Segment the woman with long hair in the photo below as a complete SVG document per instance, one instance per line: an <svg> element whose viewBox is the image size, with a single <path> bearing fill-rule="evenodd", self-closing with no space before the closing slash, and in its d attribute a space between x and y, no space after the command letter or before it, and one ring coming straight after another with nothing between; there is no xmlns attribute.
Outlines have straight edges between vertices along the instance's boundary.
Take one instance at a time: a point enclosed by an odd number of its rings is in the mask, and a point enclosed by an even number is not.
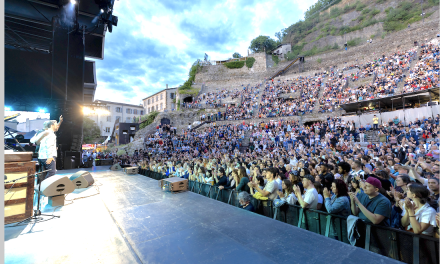
<svg viewBox="0 0 440 264"><path fill-rule="evenodd" d="M348 195L348 190L347 186L344 181L340 179L337 179L332 182L331 189L333 196L330 192L326 187L323 192L325 200L325 206L328 213L333 214L340 215L345 217L349 216L351 211L350 206L350 201ZM332 236L338 239L336 231L334 227L335 226L334 222L334 218L332 218L331 228L332 232ZM359 183L356 184L359 186Z"/></svg>
<svg viewBox="0 0 440 264"><path fill-rule="evenodd" d="M315 180L314 184L316 191L317 189L318 195L318 199L317 210L320 210L325 209L321 207L324 203L323 192L323 186L320 182L316 182Z"/></svg>
<svg viewBox="0 0 440 264"><path fill-rule="evenodd" d="M294 193L293 189L293 185L291 181L287 179L284 179L282 182L282 191L277 191L279 198L280 196L280 200L285 202L289 204L290 205L295 205L298 199L297 198Z"/></svg>
<svg viewBox="0 0 440 264"><path fill-rule="evenodd" d="M357 179L353 177L351 180L351 185L350 192L352 192L356 194L356 196L359 194L364 192L360 185L359 179L358 181Z"/></svg>
<svg viewBox="0 0 440 264"><path fill-rule="evenodd" d="M250 190L248 186L249 180L248 176L247 175L246 170L243 166L239 166L237 170L238 171L236 179L235 179L237 187L236 186L236 191L238 192L245 191L249 192Z"/></svg>
<svg viewBox="0 0 440 264"><path fill-rule="evenodd" d="M407 195L404 202L404 214L401 220L402 226L408 231L412 232L416 234L422 234L430 236L434 236L434 228L436 225L436 211L430 205L429 190L424 186L420 184L412 184L408 186Z"/></svg>

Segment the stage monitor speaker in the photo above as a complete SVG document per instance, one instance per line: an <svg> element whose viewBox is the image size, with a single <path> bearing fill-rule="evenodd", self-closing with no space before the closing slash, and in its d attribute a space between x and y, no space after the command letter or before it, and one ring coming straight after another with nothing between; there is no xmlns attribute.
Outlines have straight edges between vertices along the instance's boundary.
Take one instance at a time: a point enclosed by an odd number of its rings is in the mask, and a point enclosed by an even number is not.
<svg viewBox="0 0 440 264"><path fill-rule="evenodd" d="M74 156L67 156L65 157L64 158L64 169L72 169L76 168L76 161Z"/></svg>
<svg viewBox="0 0 440 264"><path fill-rule="evenodd" d="M75 187L71 180L66 176L61 176L55 175L53 176L48 178L41 182L41 193L47 197L56 196L70 193L74 191ZM36 188L37 188L38 191L38 185Z"/></svg>
<svg viewBox="0 0 440 264"><path fill-rule="evenodd" d="M122 168L119 164L115 164L111 166L110 169L110 170L115 171L123 169Z"/></svg>
<svg viewBox="0 0 440 264"><path fill-rule="evenodd" d="M77 172L71 176L70 175L70 180L72 181L75 186L75 188L86 188L94 183L94 179L90 173L86 171L79 171Z"/></svg>

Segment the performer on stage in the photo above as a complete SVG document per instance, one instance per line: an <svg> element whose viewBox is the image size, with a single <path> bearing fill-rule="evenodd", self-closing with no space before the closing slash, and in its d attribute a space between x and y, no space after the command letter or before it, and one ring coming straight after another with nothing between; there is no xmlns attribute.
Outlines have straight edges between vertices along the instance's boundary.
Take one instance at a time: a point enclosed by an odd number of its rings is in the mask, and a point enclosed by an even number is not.
<svg viewBox="0 0 440 264"><path fill-rule="evenodd" d="M57 132L63 120L61 115L58 123L54 120L46 121L43 126L44 130L37 133L30 141L31 142L36 144L40 146L38 153L38 158L40 166L40 170L41 169L50 171L46 174L46 179L56 174L56 164L57 150L56 137L55 132Z"/></svg>

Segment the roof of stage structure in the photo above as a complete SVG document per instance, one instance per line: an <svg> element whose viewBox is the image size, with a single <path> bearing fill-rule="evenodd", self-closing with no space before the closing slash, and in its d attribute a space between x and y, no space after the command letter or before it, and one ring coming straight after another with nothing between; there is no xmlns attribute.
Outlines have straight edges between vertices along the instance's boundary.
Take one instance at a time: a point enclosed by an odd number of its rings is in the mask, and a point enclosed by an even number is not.
<svg viewBox="0 0 440 264"><path fill-rule="evenodd" d="M376 99L368 100L346 104L341 105L339 106L348 113L355 112L368 108L373 109L379 109L383 110L390 109L398 109L403 108L405 102L405 106L409 104L426 103L431 99L433 101L439 101L439 87L410 93L408 93Z"/></svg>
<svg viewBox="0 0 440 264"><path fill-rule="evenodd" d="M61 1L57 0L5 0L5 47L23 50L50 53L52 38L52 17L56 15L60 7L58 4L66 0ZM91 58L100 59L104 59L104 45L105 35L107 28L106 24L102 23L97 24L95 18L100 15L100 8L94 1L88 0L79 1L78 22L80 26L86 26L85 47L85 56Z"/></svg>

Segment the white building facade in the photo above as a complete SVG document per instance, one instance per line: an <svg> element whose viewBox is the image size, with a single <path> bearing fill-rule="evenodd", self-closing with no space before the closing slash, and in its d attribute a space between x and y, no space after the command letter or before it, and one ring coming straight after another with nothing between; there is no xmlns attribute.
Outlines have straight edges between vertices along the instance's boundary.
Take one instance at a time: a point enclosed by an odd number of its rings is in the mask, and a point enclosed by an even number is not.
<svg viewBox="0 0 440 264"><path fill-rule="evenodd" d="M109 114L91 114L87 116L97 124L101 132L101 136L106 137L111 136L114 126L116 120L119 119L121 123L133 123L135 116L137 119L141 116L145 114L145 111L143 105L136 105L120 103L113 102L101 100L95 100L94 103L106 105L100 108L109 112Z"/></svg>

